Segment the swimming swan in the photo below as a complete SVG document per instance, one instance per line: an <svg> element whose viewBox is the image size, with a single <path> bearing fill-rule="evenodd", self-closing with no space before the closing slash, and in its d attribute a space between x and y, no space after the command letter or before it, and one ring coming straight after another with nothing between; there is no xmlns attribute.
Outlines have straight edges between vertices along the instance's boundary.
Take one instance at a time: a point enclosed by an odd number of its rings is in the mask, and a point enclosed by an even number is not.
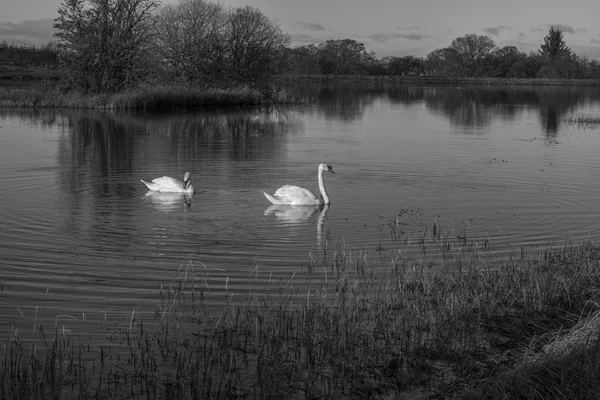
<svg viewBox="0 0 600 400"><path fill-rule="evenodd" d="M271 196L263 191L264 195L271 203L281 205L304 205L325 204L329 204L330 200L324 186L323 175L325 171L333 173L334 172L331 166L325 163L320 163L318 170L318 178L320 193L322 197L321 199L308 190L297 186L285 185L281 187Z"/></svg>
<svg viewBox="0 0 600 400"><path fill-rule="evenodd" d="M184 181L182 182L177 179L165 176L158 178L153 179L151 183L146 182L143 180L141 180L150 190L160 192L190 193L194 193L195 190L191 183L191 176L189 172L185 172Z"/></svg>

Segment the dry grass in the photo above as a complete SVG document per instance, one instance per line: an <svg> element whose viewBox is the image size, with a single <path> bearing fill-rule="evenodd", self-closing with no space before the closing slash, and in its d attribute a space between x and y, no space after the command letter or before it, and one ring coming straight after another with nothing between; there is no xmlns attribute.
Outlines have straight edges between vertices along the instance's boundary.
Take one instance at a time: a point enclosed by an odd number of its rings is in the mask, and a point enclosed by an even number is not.
<svg viewBox="0 0 600 400"><path fill-rule="evenodd" d="M305 286L291 281L276 281L259 292L226 295L226 301L216 300L208 284L212 271L200 263L191 261L182 266L175 279L160 286L160 297L153 320L142 322L133 311L129 320L111 325L109 347L55 328L53 336L48 338L41 327L36 327L36 340L27 342L14 335L4 349L0 369L0 396L4 399L53 397L58 398L159 398L163 399L296 398L398 398L417 393L435 398L559 398L561 393L578 396L566 398L589 398L596 393L598 370L597 304L600 281L600 245L590 242L548 251L532 257L519 256L492 263L477 253L484 245L452 241L435 226L415 242L446 260L431 269L431 258L411 259L400 249L389 259L373 257L366 251L326 243L323 252L308 263ZM249 276L261 273L255 267Z"/></svg>
<svg viewBox="0 0 600 400"><path fill-rule="evenodd" d="M0 107L33 108L64 108L87 109L132 110L157 111L182 111L204 107L223 106L245 106L294 103L303 101L283 88L268 93L247 87L225 88L211 88L195 89L183 87L163 86L147 86L121 93L88 95L76 91L62 90L58 87L48 86L42 89L29 87L0 90Z"/></svg>

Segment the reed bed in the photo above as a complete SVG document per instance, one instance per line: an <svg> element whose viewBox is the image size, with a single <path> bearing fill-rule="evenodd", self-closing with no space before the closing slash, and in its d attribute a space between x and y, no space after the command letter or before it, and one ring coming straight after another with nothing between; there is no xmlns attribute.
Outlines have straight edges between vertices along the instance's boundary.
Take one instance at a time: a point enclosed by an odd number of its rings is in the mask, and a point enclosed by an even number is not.
<svg viewBox="0 0 600 400"><path fill-rule="evenodd" d="M183 264L174 278L159 287L155 313L144 322L134 311L127 320L119 323L104 321L99 327L108 343L95 343L91 336L77 335L77 320L68 333L55 326L52 335L37 325L32 339L26 341L15 334L5 343L0 361L0 397L4 399L31 398L127 399L136 398L184 399L345 398L349 399L446 398L593 398L597 392L599 327L600 243L587 242L528 255L522 249L506 259L493 261L485 255L486 241L470 243L465 236L441 232L436 222L419 237L410 241L421 248L419 258L401 246L384 258L363 249L351 249L342 242L329 243L303 267L304 285L292 280L270 280L271 284L259 291L243 293L213 292L208 284L211 271L196 260ZM252 269L249 279L259 274L259 268ZM399 233L393 240L407 244ZM399 227L391 223L391 233Z"/></svg>
<svg viewBox="0 0 600 400"><path fill-rule="evenodd" d="M192 88L172 86L145 86L140 88L119 93L95 94L85 94L75 91L61 89L57 86L48 86L42 89L30 87L0 90L0 107L37 108L61 108L84 109L119 110L170 111L181 111L214 106L247 106L277 104L296 103L304 100L282 87L275 90L263 91L245 86L228 88Z"/></svg>

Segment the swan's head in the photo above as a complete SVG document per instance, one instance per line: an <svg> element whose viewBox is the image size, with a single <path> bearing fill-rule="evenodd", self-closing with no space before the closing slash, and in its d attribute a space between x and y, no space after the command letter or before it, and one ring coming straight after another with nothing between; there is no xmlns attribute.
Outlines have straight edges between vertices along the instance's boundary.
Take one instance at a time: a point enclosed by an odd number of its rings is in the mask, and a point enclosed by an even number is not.
<svg viewBox="0 0 600 400"><path fill-rule="evenodd" d="M333 168L329 165L325 163L321 163L319 167L320 170L329 172L334 173Z"/></svg>
<svg viewBox="0 0 600 400"><path fill-rule="evenodd" d="M191 182L191 176L189 172L186 172L184 176L184 188L186 189L190 186Z"/></svg>

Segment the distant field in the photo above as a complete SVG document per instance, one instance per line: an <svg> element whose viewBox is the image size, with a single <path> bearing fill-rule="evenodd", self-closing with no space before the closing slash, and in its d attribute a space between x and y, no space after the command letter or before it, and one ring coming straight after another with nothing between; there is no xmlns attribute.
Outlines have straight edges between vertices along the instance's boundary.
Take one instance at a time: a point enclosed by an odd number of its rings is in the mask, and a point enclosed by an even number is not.
<svg viewBox="0 0 600 400"><path fill-rule="evenodd" d="M39 67L23 67L7 65L0 65L0 80L20 80L43 79L58 79L60 72L57 70L47 68Z"/></svg>

